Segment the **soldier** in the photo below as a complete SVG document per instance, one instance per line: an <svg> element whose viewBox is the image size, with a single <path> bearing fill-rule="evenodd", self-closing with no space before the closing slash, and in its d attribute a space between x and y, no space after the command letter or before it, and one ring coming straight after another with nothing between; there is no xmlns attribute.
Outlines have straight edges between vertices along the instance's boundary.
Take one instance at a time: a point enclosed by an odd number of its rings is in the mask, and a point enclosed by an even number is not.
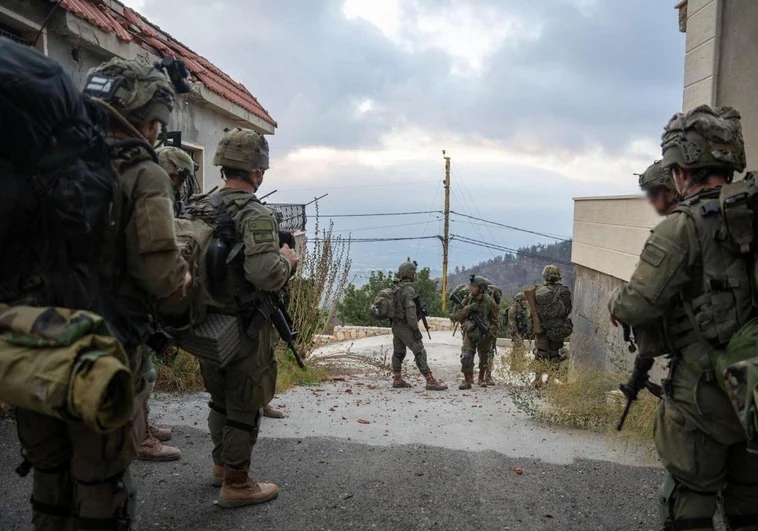
<svg viewBox="0 0 758 531"><path fill-rule="evenodd" d="M181 214L182 204L181 199L182 191L187 181L193 178L195 170L195 162L186 151L174 146L165 146L156 150L159 165L168 175L173 192L174 204L174 210L177 215ZM162 444L172 438L173 434L172 429L165 427L157 427L150 424L148 419L149 411L147 400L144 406L145 421L147 426L144 438L138 450L137 459L145 461L173 461L181 458L181 452L178 448ZM152 352L148 350L142 356L151 356ZM144 345L142 348L147 349Z"/></svg>
<svg viewBox="0 0 758 531"><path fill-rule="evenodd" d="M528 302L524 293L520 292L515 295L513 304L507 309L507 325L513 348L522 351L524 347L524 339L529 339L531 336L531 324L529 320L528 306Z"/></svg>
<svg viewBox="0 0 758 531"><path fill-rule="evenodd" d="M85 92L94 93L110 115L109 139L118 180L118 194L113 207L115 228L105 246L107 253L102 260L102 282L109 294L104 304L111 327L128 352L136 389L136 418L121 428L106 434L97 433L80 423L67 423L45 415L19 409L17 414L19 436L27 459L34 465L32 504L34 525L36 530L83 529L129 529L136 509L134 486L128 469L137 452L137 445L144 435L143 407L149 391L150 360L139 348L152 332L153 303L158 299L170 300L183 298L191 280L186 262L180 256L174 232L169 179L157 163L152 147L162 127L168 123L174 100L174 90L166 76L150 64L116 58L90 71ZM101 91L107 85L115 90Z"/></svg>
<svg viewBox="0 0 758 531"><path fill-rule="evenodd" d="M758 530L758 455L747 452L746 436L727 395L718 384L713 362L724 350L731 337L753 314L749 263L753 257L741 253L734 243L722 216L719 199L720 188L731 181L734 173L744 170L746 163L739 113L730 108L713 109L701 106L684 114L676 114L666 126L662 137L663 167L670 170L682 201L673 213L658 224L646 242L629 283L614 290L609 305L612 323L621 322L634 327L663 323L663 332L672 353L669 376L664 382L664 397L659 406L654 435L658 453L669 475L661 489L661 513L665 529L713 530L713 514L720 499L730 530ZM639 370L650 370L654 358L638 358Z"/></svg>
<svg viewBox="0 0 758 531"><path fill-rule="evenodd" d="M254 196L263 182L264 174L269 167L269 151L266 139L254 131L237 128L225 132L218 145L213 164L220 167L225 184L218 192L198 198L193 207L215 212L217 217L230 216L233 223L237 259L228 262L234 295L224 302L223 313L237 314L240 343L238 355L222 369L205 360L199 361L205 386L211 396L208 423L214 447L212 453L213 467L211 481L214 486L221 487L218 498L219 507L229 508L265 502L278 497L278 488L275 484L255 482L249 475L252 452L257 440L263 407L272 399L275 391L277 368L270 309L259 299L249 308L240 299L240 294L277 292L285 286L299 260L292 249L286 243L280 246L276 216Z"/></svg>
<svg viewBox="0 0 758 531"><path fill-rule="evenodd" d="M565 360L565 354L561 353L566 338L572 333L573 327L570 317L572 306L571 291L560 283L561 278L560 269L555 265L547 265L543 270L544 283L536 288L535 295L537 306L536 311L543 329L542 333L537 334L535 341L535 359L558 362Z"/></svg>
<svg viewBox="0 0 758 531"><path fill-rule="evenodd" d="M652 165L647 168L643 174L639 174L639 184L641 191L645 192L649 202L660 216L666 216L673 212L679 202L677 192L675 188L672 176L669 170L663 167L661 161L655 161Z"/></svg>
<svg viewBox="0 0 758 531"><path fill-rule="evenodd" d="M423 337L418 324L420 310L414 301L418 295L412 285L415 278L417 264L409 260L399 265L393 284L394 314L391 320L391 324L393 336L393 354L392 359L393 381L393 388L410 388L411 384L402 378L402 363L409 348L414 355L416 366L426 380L426 390L435 391L447 390L448 386L436 380L427 364L427 355L423 342Z"/></svg>
<svg viewBox="0 0 758 531"><path fill-rule="evenodd" d="M472 275L469 287L469 294L464 301L464 306L456 310L453 315L453 320L461 324L461 329L463 337L461 360L463 380L459 386L460 390L471 389L473 381L474 361L474 356L478 351L479 359L479 365L478 386L487 387L486 373L489 366L489 357L495 346L495 339L499 330L499 309L497 303L487 292L489 281L483 277ZM472 318L475 315L479 317L488 327L489 334L479 329Z"/></svg>

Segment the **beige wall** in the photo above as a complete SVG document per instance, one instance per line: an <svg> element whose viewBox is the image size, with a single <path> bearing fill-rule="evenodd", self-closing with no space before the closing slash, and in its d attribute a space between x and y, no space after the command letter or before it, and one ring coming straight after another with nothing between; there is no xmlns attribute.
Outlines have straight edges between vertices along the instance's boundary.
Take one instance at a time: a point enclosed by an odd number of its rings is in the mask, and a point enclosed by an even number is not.
<svg viewBox="0 0 758 531"><path fill-rule="evenodd" d="M572 262L579 265L622 280L629 280L649 231L661 220L642 196L615 196L604 197L575 198L572 255Z"/></svg>
<svg viewBox="0 0 758 531"><path fill-rule="evenodd" d="M758 3L754 0L723 0L720 20L722 29L719 41L720 57L718 69L717 104L721 106L728 105L737 109L741 114L747 154L748 169L758 168L758 67Z"/></svg>
<svg viewBox="0 0 758 531"><path fill-rule="evenodd" d="M688 110L702 104L715 105L718 82L719 46L719 21L720 7L723 0L688 0L686 6L687 16L686 29L685 66L683 100L683 110ZM743 0L729 0L737 3Z"/></svg>

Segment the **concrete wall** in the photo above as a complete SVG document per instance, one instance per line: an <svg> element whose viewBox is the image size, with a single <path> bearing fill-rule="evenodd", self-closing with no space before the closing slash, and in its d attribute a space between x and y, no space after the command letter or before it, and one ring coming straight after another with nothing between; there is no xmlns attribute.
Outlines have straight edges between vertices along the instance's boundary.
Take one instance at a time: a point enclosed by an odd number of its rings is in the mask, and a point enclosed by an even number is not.
<svg viewBox="0 0 758 531"><path fill-rule="evenodd" d="M621 331L609 323L607 304L613 290L630 278L650 230L661 220L643 196L617 196L611 197L575 198L572 261L575 265L574 300L572 317L574 325L571 347L572 363L602 366L608 370L625 371L633 359L623 342Z"/></svg>
<svg viewBox="0 0 758 531"><path fill-rule="evenodd" d="M718 67L717 104L733 106L742 114L743 133L747 152L748 169L758 168L758 99L756 91L758 87L758 30L758 2L751 0L729 0L722 2L720 21L721 27L719 42L720 57Z"/></svg>
<svg viewBox="0 0 758 531"><path fill-rule="evenodd" d="M624 281L629 279L651 228L658 223L660 219L643 196L616 196L604 197L575 198L572 253L572 262L579 265L608 275Z"/></svg>
<svg viewBox="0 0 758 531"><path fill-rule="evenodd" d="M683 98L683 110L689 110L701 104L715 105L718 85L719 59L719 32L720 26L719 17L723 0L688 0L686 7L687 16L686 27L685 68ZM728 0L732 2L740 3L744 0Z"/></svg>

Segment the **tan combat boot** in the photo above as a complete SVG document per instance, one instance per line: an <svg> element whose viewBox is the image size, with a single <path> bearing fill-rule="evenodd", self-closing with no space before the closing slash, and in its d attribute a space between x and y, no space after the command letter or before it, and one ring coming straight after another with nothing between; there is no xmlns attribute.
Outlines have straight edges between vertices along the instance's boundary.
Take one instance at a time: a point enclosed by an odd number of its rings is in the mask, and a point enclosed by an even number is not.
<svg viewBox="0 0 758 531"><path fill-rule="evenodd" d="M223 484L218 499L218 505L223 508L232 508L255 504L263 503L272 500L278 496L278 488L275 484L267 483L259 483L252 480L249 476L247 470L236 470L225 466Z"/></svg>
<svg viewBox="0 0 758 531"><path fill-rule="evenodd" d="M273 408L269 405L265 405L263 408L263 414L265 417L272 418L280 419L284 417L284 413L278 410Z"/></svg>
<svg viewBox="0 0 758 531"><path fill-rule="evenodd" d="M484 367L479 369L478 382L478 386L481 387L487 387L487 383L485 377L485 371Z"/></svg>
<svg viewBox="0 0 758 531"><path fill-rule="evenodd" d="M214 463L213 466L211 478L211 485L215 487L222 487L224 479L224 470L225 470L223 465L218 465Z"/></svg>
<svg viewBox="0 0 758 531"><path fill-rule="evenodd" d="M439 391L448 389L447 385L436 380L433 376L431 372L430 372L425 375L426 381L426 385L425 389L432 391Z"/></svg>
<svg viewBox="0 0 758 531"><path fill-rule="evenodd" d="M488 369L485 373L485 380L488 386L494 386L495 382L492 376L492 371Z"/></svg>
<svg viewBox="0 0 758 531"><path fill-rule="evenodd" d="M401 371L393 371L393 379L392 388L410 388L411 384L405 381L402 377Z"/></svg>
<svg viewBox="0 0 758 531"><path fill-rule="evenodd" d="M148 425L148 435L154 437L162 442L166 442L172 438L173 434L172 430L169 428L160 428L152 425Z"/></svg>
<svg viewBox="0 0 758 531"><path fill-rule="evenodd" d="M463 371L464 380L459 384L459 390L466 390L472 388L473 376L473 371Z"/></svg>
<svg viewBox="0 0 758 531"><path fill-rule="evenodd" d="M155 437L148 435L143 441L137 452L137 459L145 461L154 461L161 462L177 460L181 458L181 451L175 447L164 445Z"/></svg>

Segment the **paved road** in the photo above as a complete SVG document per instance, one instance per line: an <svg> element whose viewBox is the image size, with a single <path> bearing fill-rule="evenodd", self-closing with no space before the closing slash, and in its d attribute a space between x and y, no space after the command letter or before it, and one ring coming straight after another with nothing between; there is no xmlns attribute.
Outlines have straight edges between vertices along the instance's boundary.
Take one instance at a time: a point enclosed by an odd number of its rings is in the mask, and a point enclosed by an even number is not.
<svg viewBox="0 0 758 531"><path fill-rule="evenodd" d="M431 368L451 384L451 390L443 393L424 392L419 378L413 390L390 390L386 380L368 375L285 393L274 402L289 414L285 420L265 419L261 438L254 454L253 476L278 483L282 491L279 499L267 505L225 512L213 505L217 490L208 485L210 441L205 426L207 396L200 395L153 402L153 418L176 427L175 441L185 454L181 462L164 464L136 463L134 472L140 487L140 529L210 529L335 530L370 529L653 530L657 528L656 491L664 475L638 447L585 432L552 429L536 425L514 408L503 386L460 392L455 385L458 342L442 331L429 344ZM27 529L29 484L11 472L17 463L18 448L10 425L0 426L0 478L0 529ZM381 358L388 350L388 338L370 338L356 341L350 352ZM346 344L329 346L319 355L328 355L347 348Z"/></svg>

